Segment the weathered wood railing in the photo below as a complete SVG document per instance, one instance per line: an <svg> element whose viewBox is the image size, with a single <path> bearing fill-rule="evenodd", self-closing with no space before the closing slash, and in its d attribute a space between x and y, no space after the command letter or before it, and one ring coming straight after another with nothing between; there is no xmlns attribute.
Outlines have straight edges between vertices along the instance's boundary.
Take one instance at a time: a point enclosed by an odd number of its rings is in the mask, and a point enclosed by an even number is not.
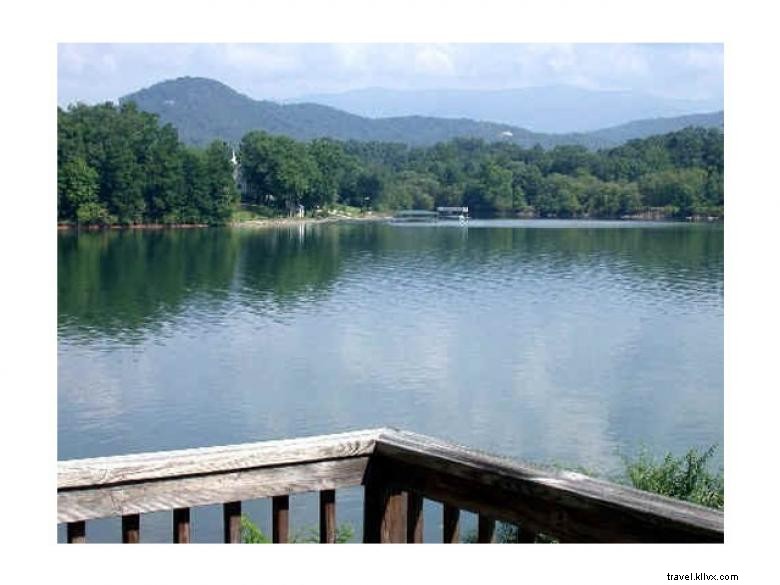
<svg viewBox="0 0 780 585"><path fill-rule="evenodd" d="M335 489L364 485L363 542L423 542L423 497L443 503L443 542L459 542L459 517L461 509L478 513L478 542L493 542L496 520L519 525L520 541L532 542L539 532L563 542L723 542L723 516L722 512L568 472L550 472L414 433L389 429L378 429L333 435L221 447L66 461L58 463L58 522L67 524L67 542L85 542L85 521L99 518L122 516L122 542L139 542L140 513L173 510L173 543L190 542L190 507L223 503L224 542L240 542L241 501L272 497L272 542L288 542L289 494L320 491L320 542L333 543L336 537Z"/></svg>

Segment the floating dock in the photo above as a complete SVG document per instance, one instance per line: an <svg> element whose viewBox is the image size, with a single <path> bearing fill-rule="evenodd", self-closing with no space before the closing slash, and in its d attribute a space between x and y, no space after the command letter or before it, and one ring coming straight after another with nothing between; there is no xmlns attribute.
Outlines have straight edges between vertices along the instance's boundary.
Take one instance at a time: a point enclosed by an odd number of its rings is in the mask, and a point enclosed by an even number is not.
<svg viewBox="0 0 780 585"><path fill-rule="evenodd" d="M435 222L440 220L459 221L464 224L469 219L468 212L468 207L437 207L436 211L422 210L405 210L399 211L393 216L393 221L400 222Z"/></svg>

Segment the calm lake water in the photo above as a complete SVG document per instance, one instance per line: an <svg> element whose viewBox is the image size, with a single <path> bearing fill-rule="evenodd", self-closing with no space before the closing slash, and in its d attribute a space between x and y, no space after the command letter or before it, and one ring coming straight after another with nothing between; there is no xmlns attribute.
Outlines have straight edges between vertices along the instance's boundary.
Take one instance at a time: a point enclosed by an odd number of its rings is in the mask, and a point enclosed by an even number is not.
<svg viewBox="0 0 780 585"><path fill-rule="evenodd" d="M634 453L642 444L658 455L723 442L723 229L721 225L614 222L475 220L468 225L327 224L265 229L218 229L60 234L58 249L58 457L64 459L227 444L393 425L529 461L585 468L594 474L613 475L622 470L621 453ZM219 541L221 507L194 509L194 541ZM362 489L337 491L338 522L351 521L360 537ZM316 495L291 497L293 530L317 523ZM142 516L142 541L170 540L170 512ZM117 541L119 519L88 522L89 540ZM440 539L440 515L435 504L426 502L426 541ZM270 508L265 500L244 505L263 530L270 532ZM465 514L466 531L474 519Z"/></svg>

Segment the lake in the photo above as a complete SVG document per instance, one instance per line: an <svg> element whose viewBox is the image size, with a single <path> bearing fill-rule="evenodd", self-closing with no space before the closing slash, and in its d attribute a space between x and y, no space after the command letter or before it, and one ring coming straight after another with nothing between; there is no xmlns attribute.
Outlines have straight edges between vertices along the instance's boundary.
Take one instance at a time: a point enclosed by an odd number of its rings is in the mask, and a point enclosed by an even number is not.
<svg viewBox="0 0 780 585"><path fill-rule="evenodd" d="M473 220L465 227L453 224L336 223L260 229L228 228L59 234L58 239L58 458L64 459L216 445L339 432L379 426L400 427L528 461L582 469L610 477L624 469L621 457L644 446L656 455L723 443L723 225L670 223L536 220ZM220 506L193 510L193 541L221 540ZM337 521L353 523L360 538L362 489L337 491ZM317 523L317 498L315 494L290 497L292 531ZM170 512L142 515L142 541L170 540ZM87 523L89 541L119 541L119 518ZM440 540L440 507L426 501L426 540ZM270 505L262 500L245 504L245 510L270 534ZM464 513L462 533L475 523Z"/></svg>

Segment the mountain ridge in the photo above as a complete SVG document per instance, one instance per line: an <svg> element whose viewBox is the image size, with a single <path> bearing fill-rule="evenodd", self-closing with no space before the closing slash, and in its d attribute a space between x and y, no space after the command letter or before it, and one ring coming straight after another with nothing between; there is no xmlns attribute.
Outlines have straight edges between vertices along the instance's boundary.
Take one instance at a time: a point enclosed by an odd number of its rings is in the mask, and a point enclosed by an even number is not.
<svg viewBox="0 0 780 585"><path fill-rule="evenodd" d="M344 140L398 142L416 146L425 146L459 137L479 138L489 142L504 141L528 147L538 144L546 148L567 144L581 145L590 148L604 148L617 145L631 139L680 129L688 125L723 126L723 111L652 120L636 120L626 124L585 133L550 134L536 132L507 124L462 118L439 118L422 115L368 118L317 103L282 103L251 98L216 80L197 77L184 77L161 82L119 98L120 103L134 101L140 109L158 115L162 123L171 123L179 132L179 136L185 143L202 146L217 138L235 144L250 130L264 130L272 134L282 134L298 140L309 140L322 137ZM666 128L661 132L653 131L658 127Z"/></svg>
<svg viewBox="0 0 780 585"><path fill-rule="evenodd" d="M374 118L403 116L414 114L447 118L465 118L503 123L541 133L585 133L642 119L678 116L722 110L722 100L695 100L661 97L650 94L628 90L594 90L565 85L544 86L487 90L481 89L436 89L402 90L373 87L330 93L313 94L285 100L284 103L317 103L334 107L353 114Z"/></svg>

